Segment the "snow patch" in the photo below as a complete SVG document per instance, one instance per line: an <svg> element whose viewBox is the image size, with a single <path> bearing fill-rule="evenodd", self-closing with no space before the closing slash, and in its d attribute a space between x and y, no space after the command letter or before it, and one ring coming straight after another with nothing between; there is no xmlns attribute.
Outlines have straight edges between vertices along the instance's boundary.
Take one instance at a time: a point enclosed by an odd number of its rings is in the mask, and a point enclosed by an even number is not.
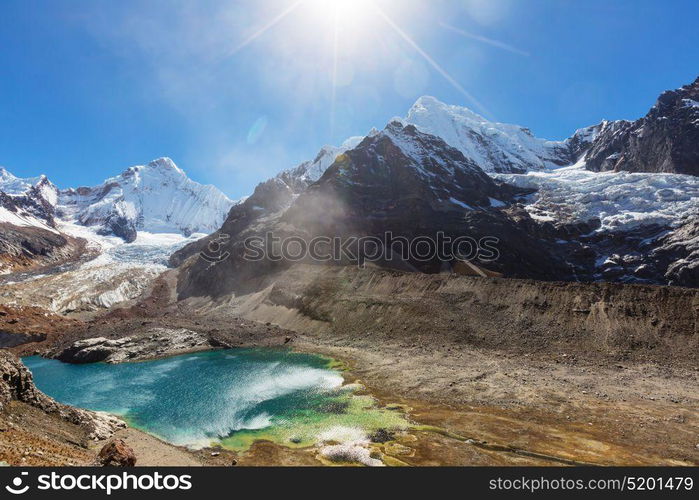
<svg viewBox="0 0 699 500"><path fill-rule="evenodd" d="M463 202L452 197L450 197L449 200L450 202L455 204L465 209L469 210L473 210L473 207Z"/></svg>

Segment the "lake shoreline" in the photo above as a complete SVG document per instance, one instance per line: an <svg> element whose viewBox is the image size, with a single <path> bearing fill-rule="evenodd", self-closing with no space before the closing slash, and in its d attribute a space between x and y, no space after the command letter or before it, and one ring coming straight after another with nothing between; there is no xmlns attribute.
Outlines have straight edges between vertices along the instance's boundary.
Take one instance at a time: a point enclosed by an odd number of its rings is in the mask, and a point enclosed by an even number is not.
<svg viewBox="0 0 699 500"><path fill-rule="evenodd" d="M134 442L134 448L145 452L145 463L188 464L193 460L206 465L260 464L260 448L269 453L270 448L276 447L276 455L283 454L292 461L303 455L306 465L312 456L318 466L325 463L351 463L381 464L382 454L377 444L397 440L412 426L403 419L402 407L385 408L343 369L344 364L330 357L294 350L285 346L273 348L211 350L192 354L162 355L158 359L126 361L118 363L65 363L57 359L32 357L22 359L33 372L38 388L64 403L83 408L109 412L124 420L131 429L117 432L114 437L126 436ZM152 394L161 406L167 402L170 392L154 392L155 388L148 385L132 386L124 374L125 369L139 380L153 373L164 373L168 384L176 383L179 397L190 401L187 414L205 415L204 411L195 409L201 405L182 392L184 371L196 370L198 379L211 382L222 380L215 373L203 374L202 367L224 362L244 366L250 356L254 366L267 359L273 362L273 372L265 376L266 369L252 379L252 386L271 384L275 391L282 390L279 397L273 393L251 408L270 419L270 423L258 428L256 423L249 423L217 443L213 439L210 445L180 445L158 431L156 421L150 422L138 405L132 408L128 394ZM235 412L246 410L237 408L234 398L225 405L225 420L221 422L217 404L213 401L207 404L214 413L206 417L207 425L216 428L236 422ZM294 398L288 416L266 416L271 404L284 394ZM169 423L165 420L166 428L178 435L172 424L180 425L182 429L197 428L195 423L184 420ZM313 389L313 400L303 396L306 384L322 383L317 392ZM97 399L89 395L96 380L100 380ZM111 410L105 404L128 408L128 413ZM321 373L336 374L331 388L326 374L314 381ZM242 378L240 396L244 398L246 378ZM205 396L206 391L197 386L196 392ZM180 371L171 371L170 366L181 367ZM215 390L215 394L224 394L223 388ZM397 462L397 457L387 457L388 461ZM68 387L62 380L74 380ZM148 409L163 415L163 410ZM126 398L119 398L123 390ZM346 448L334 450L333 446ZM357 460L349 458L354 453ZM292 417L297 413L304 417Z"/></svg>

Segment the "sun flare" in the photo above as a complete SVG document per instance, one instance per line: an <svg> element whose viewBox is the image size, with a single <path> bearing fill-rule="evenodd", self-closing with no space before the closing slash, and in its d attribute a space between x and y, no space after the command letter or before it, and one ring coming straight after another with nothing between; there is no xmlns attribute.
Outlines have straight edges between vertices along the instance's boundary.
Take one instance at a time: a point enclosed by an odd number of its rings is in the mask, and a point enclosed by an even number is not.
<svg viewBox="0 0 699 500"><path fill-rule="evenodd" d="M406 6L395 0L289 0L286 7L253 29L249 35L227 53L231 57L279 25L283 26L283 42L277 46L295 60L312 61L318 71L330 76L330 87L331 131L334 127L338 87L347 87L352 83L358 67L365 71L375 70L380 67L380 58L392 61L418 58L470 101L477 111L484 115L490 115L489 111L435 59L420 44L403 26L406 21ZM471 38L515 52L516 50L495 40L471 35ZM462 36L469 36L467 32L456 28ZM403 44L403 49L396 45L396 39Z"/></svg>
<svg viewBox="0 0 699 500"><path fill-rule="evenodd" d="M315 9L329 13L343 19L351 20L363 16L372 5L373 4L372 0L309 0Z"/></svg>
<svg viewBox="0 0 699 500"><path fill-rule="evenodd" d="M375 6L373 0L307 0L306 3L309 11L313 17L313 21L325 25L330 25L336 27L341 30L350 30L356 33L364 31L371 26L376 18Z"/></svg>

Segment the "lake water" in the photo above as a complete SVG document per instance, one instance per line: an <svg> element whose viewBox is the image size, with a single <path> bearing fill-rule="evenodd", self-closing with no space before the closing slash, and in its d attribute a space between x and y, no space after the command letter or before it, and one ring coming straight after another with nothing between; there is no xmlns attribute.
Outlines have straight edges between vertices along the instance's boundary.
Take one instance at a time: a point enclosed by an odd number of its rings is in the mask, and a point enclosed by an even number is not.
<svg viewBox="0 0 699 500"><path fill-rule="evenodd" d="M102 363L75 365L35 356L22 359L32 373L39 389L61 402L82 408L104 411L122 416L129 424L175 444L197 447L218 443L235 450L247 449L256 439L267 439L288 446L300 447L322 442L359 440L378 428L406 429L407 424L400 412L378 407L371 396L356 394L357 385L343 385L342 373L332 368L332 360L318 356L274 349L235 349L189 354L152 361L117 364Z"/></svg>

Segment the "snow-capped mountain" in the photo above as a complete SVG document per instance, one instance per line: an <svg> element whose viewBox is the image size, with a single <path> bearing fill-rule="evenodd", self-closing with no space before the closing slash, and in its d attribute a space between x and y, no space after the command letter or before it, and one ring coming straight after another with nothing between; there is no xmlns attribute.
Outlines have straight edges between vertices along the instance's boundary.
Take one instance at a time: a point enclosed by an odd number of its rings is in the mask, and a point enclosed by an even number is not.
<svg viewBox="0 0 699 500"><path fill-rule="evenodd" d="M39 223L52 227L56 226L56 220L97 228L102 234L114 234L128 241L133 241L138 231L181 234L188 236L194 233L210 233L220 226L230 209L235 203L214 186L200 184L192 180L168 158L160 158L144 166L134 166L94 187L83 187L60 190L43 175L31 178L17 178L4 168L0 168L0 191L5 193L4 209L26 219L28 223ZM14 207L9 208L8 200L12 200Z"/></svg>
<svg viewBox="0 0 699 500"><path fill-rule="evenodd" d="M51 230L55 227L55 207L58 196L58 189L43 175L37 177L24 179L16 177L0 166L0 221L18 226L31 226Z"/></svg>
<svg viewBox="0 0 699 500"><path fill-rule="evenodd" d="M527 128L515 125L492 122L464 107L449 105L429 96L419 97L402 122L416 125L421 131L438 136L457 149L488 173L523 173L536 170L543 171L571 165L584 158L587 169L597 171L619 171L673 173L699 175L699 77L694 82L677 89L664 92L644 117L634 121L623 120L607 121L578 130L569 138L563 141L553 141L537 138Z"/></svg>
<svg viewBox="0 0 699 500"><path fill-rule="evenodd" d="M472 159L497 179L533 192L522 205L525 214L536 223L531 224L518 217L519 222L534 231L549 227L549 237L558 232L557 240L569 253L589 256L584 264L576 257L568 261L580 263L573 273L575 279L593 279L638 282L657 282L693 286L699 285L699 243L694 235L699 214L699 103L699 78L691 84L663 93L645 117L634 121L603 121L596 125L580 129L565 141L550 141L534 138L527 128L490 122L465 108L444 104L431 97L419 98L403 122L416 124L419 129L438 135ZM570 228L577 226L588 229L588 234L582 234Z"/></svg>
<svg viewBox="0 0 699 500"><path fill-rule="evenodd" d="M416 101L403 121L416 126L423 132L440 137L457 149L487 172L499 172L520 173L532 170L544 170L574 163L573 152L567 141L550 141L534 137L529 129L516 125L491 122L467 108L445 104L433 97L423 96Z"/></svg>
<svg viewBox="0 0 699 500"><path fill-rule="evenodd" d="M55 204L58 190L54 185L49 182L45 175L41 175L36 177L26 178L18 178L2 167L0 167L0 189L10 195L21 195L35 187L39 188L47 200Z"/></svg>
<svg viewBox="0 0 699 500"><path fill-rule="evenodd" d="M101 227L103 232L116 234L128 241L134 241L138 230L156 233L180 233L186 236L195 233L209 233L218 228L235 202L231 200L215 187L194 182L168 158L160 158L144 166L134 166L96 186L65 190L60 192L58 200L58 216L68 220L74 220L83 225Z"/></svg>
<svg viewBox="0 0 699 500"><path fill-rule="evenodd" d="M79 253L80 247L77 241L61 233L57 228L55 217L55 205L58 189L44 176L27 179L18 178L3 168L0 168L0 275L24 268L39 264L49 265L56 264L71 258Z"/></svg>
<svg viewBox="0 0 699 500"><path fill-rule="evenodd" d="M382 132L374 132L334 157L332 165L318 161L313 179L304 178L305 168L293 169L259 185L249 200L234 208L220 230L228 235L231 255L241 255L243 238L272 231L297 237L364 235L379 236L387 231L406 237L431 236L441 232L454 236L497 236L501 257L485 266L506 276L583 281L614 281L699 286L699 177L680 173L699 152L699 141L693 140L696 128L694 89L698 82L663 95L648 115L639 121L607 121L580 129L563 142L538 139L525 127L491 122L463 107L446 105L431 97L419 98L406 117L393 120ZM170 263L185 266L180 289L183 296L226 293L233 284L289 264L282 262L269 263L267 268L233 259L214 265L188 258L207 243L205 239L176 253ZM615 161L613 170L632 158L645 172L603 171L593 163L598 153ZM443 270L444 261L428 263L408 262L408 268L432 272Z"/></svg>
<svg viewBox="0 0 699 500"><path fill-rule="evenodd" d="M392 121L380 132L376 132L366 138L354 148L348 151L332 165L333 172L327 175L336 182L355 186L364 185L377 189L379 182L386 183L387 192L376 197L376 202L390 204L394 203L402 204L409 198L399 199L395 196L402 191L400 183L409 179L404 187L407 192L412 185L427 189L408 202L412 203L431 203L444 206L447 210L452 206L461 212L465 209L499 207L505 204L502 200L512 199L514 191L497 183L474 162L464 156L456 149L448 146L441 138L420 132L415 126ZM420 177L419 182L411 177Z"/></svg>
<svg viewBox="0 0 699 500"><path fill-rule="evenodd" d="M213 186L204 186L192 181L170 159L162 158L143 166L135 166L95 187L59 190L44 176L21 179L0 168L0 275L14 274L0 278L4 294L0 294L0 303L27 304L58 312L81 311L113 306L136 297L145 291L155 278L166 269L165 264L171 253L221 224L233 202Z"/></svg>
<svg viewBox="0 0 699 500"><path fill-rule="evenodd" d="M231 257L216 265L195 256L210 240L218 238L217 233L177 252L171 260L172 265L185 265L178 288L182 297L205 294L222 295L252 279L288 265L285 261L244 261L245 243L251 237L263 237L267 234L305 239L339 237L344 241L367 236L376 239L384 249L382 265L414 271L433 272L453 270L460 265L452 255L444 258L435 254L426 259L414 258L396 250L385 238L388 233L407 239L433 237L439 232L451 238L467 236L476 240L486 236L494 236L502 241L502 258L488 266L476 266L470 271L482 275L502 273L511 276L550 279L563 271L560 258L554 254L555 246L529 235L510 220L504 210L531 191L516 188L494 180L477 165L439 137L422 132L412 125L393 120L380 132L375 132L366 137L355 147L338 156L317 182L282 204L275 204L272 209L261 206L259 199L271 181L262 184L250 198L232 209L220 232L228 235L226 250ZM359 257L364 249L355 248Z"/></svg>

